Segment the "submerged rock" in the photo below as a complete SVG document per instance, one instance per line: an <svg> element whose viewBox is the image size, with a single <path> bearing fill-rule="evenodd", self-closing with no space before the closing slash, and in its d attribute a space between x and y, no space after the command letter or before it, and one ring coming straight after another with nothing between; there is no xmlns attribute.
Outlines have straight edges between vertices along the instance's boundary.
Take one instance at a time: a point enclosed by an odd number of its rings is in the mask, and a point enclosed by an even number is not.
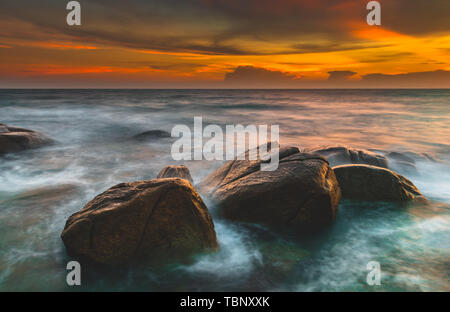
<svg viewBox="0 0 450 312"><path fill-rule="evenodd" d="M385 156L388 160L389 165L388 168L397 172L400 172L404 174L420 174L416 166L420 162L440 162L434 156L427 153L419 153L408 151L397 151L377 150L373 149L374 152L379 153Z"/></svg>
<svg viewBox="0 0 450 312"><path fill-rule="evenodd" d="M188 181L178 178L167 178L118 184L96 197L80 211L72 215L67 221L61 236L69 255L99 264L114 265L125 264L138 261L149 265L188 260L191 256L202 252L215 251L218 247L213 221L205 205L199 195Z"/></svg>
<svg viewBox="0 0 450 312"><path fill-rule="evenodd" d="M186 166L182 165L171 165L163 168L159 173L157 177L158 178L172 178L176 177L180 178L185 179L192 183L193 181L189 170Z"/></svg>
<svg viewBox="0 0 450 312"><path fill-rule="evenodd" d="M398 152L390 152L385 156L395 161L399 161L408 163L415 164L415 160L412 158L402 153Z"/></svg>
<svg viewBox="0 0 450 312"><path fill-rule="evenodd" d="M330 164L330 166L334 166L348 164L366 164L380 167L384 168L388 168L388 163L386 157L377 153L366 150L352 149L347 147L339 146L329 147L319 149L309 151L323 156L327 159Z"/></svg>
<svg viewBox="0 0 450 312"><path fill-rule="evenodd" d="M15 127L11 127L4 124L0 124L0 155L3 154L37 148L46 145L50 144L54 141L40 133L31 130Z"/></svg>
<svg viewBox="0 0 450 312"><path fill-rule="evenodd" d="M415 164L416 163L414 159L402 153L398 152L390 152L385 156L388 158L389 162L389 168L396 171L408 174L414 174L418 173Z"/></svg>
<svg viewBox="0 0 450 312"><path fill-rule="evenodd" d="M371 151L381 154L391 159L395 160L408 162L413 163L421 161L425 161L438 162L440 161L433 155L426 153L420 153L409 151L391 151L376 149L371 149Z"/></svg>
<svg viewBox="0 0 450 312"><path fill-rule="evenodd" d="M0 205L3 214L8 209L15 210L20 209L20 214L14 213L14 217L8 218L6 224L16 228L31 228L38 224L47 223L49 216L54 214L54 209L59 206L82 196L79 186L72 184L58 184L54 185L49 185L41 186L23 191L11 197L10 196L6 197L0 195ZM2 228L3 231L8 231L7 228Z"/></svg>
<svg viewBox="0 0 450 312"><path fill-rule="evenodd" d="M226 219L261 224L274 228L288 229L300 233L306 233L320 230L333 223L341 196L340 189L333 171L324 158L316 154L300 153L296 147L289 146L280 148L279 167L274 171L260 171L261 160L234 160L227 163L222 167L212 173L197 185L199 192L207 196L218 205L219 214Z"/></svg>
<svg viewBox="0 0 450 312"><path fill-rule="evenodd" d="M414 200L425 201L424 197L413 183L404 177L388 169L367 165L342 165L333 168L342 191L343 198L350 199L372 201L401 202L405 202Z"/></svg>
<svg viewBox="0 0 450 312"><path fill-rule="evenodd" d="M133 135L133 139L141 141L152 140L163 138L167 138L171 137L171 134L165 131L161 130L150 130L138 134L134 136Z"/></svg>

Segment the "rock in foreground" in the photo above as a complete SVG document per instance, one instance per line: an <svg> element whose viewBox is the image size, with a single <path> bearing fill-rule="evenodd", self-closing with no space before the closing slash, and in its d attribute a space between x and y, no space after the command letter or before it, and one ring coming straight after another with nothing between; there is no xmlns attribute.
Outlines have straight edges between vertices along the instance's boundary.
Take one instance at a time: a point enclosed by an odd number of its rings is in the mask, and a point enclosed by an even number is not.
<svg viewBox="0 0 450 312"><path fill-rule="evenodd" d="M413 183L404 177L388 169L367 165L341 165L343 166L332 167L335 173L342 191L343 198L350 199L372 201L401 202L405 202L415 200L426 200Z"/></svg>
<svg viewBox="0 0 450 312"><path fill-rule="evenodd" d="M96 197L80 211L72 215L67 221L61 236L69 255L95 263L113 266L138 261L144 264L152 265L185 260L198 253L217 250L218 246L213 222L207 209L202 200L190 183L183 179L175 178L167 178L118 184Z"/></svg>
<svg viewBox="0 0 450 312"><path fill-rule="evenodd" d="M329 147L321 149L316 149L311 151L312 153L316 153L325 157L329 161L330 166L334 166L348 164L364 164L376 166L384 168L388 168L388 164L387 160L384 156L367 150L363 150L353 149L341 146L337 146L335 147Z"/></svg>
<svg viewBox="0 0 450 312"><path fill-rule="evenodd" d="M218 206L219 213L222 217L232 220L262 224L274 228L288 229L298 233L306 233L318 231L331 224L335 219L341 194L334 172L323 157L314 154L302 153L295 147L282 147L280 151L280 158L278 170L272 171L260 171L261 160L237 160L230 161L207 177L197 186L199 191L213 200Z"/></svg>
<svg viewBox="0 0 450 312"><path fill-rule="evenodd" d="M185 179L192 183L193 181L189 170L186 166L182 165L171 165L163 168L159 173L157 177L158 178L172 178L176 177L180 178Z"/></svg>
<svg viewBox="0 0 450 312"><path fill-rule="evenodd" d="M53 141L42 134L31 130L15 127L11 127L4 124L0 124L0 155L12 152L17 152L29 149L37 148L52 143Z"/></svg>

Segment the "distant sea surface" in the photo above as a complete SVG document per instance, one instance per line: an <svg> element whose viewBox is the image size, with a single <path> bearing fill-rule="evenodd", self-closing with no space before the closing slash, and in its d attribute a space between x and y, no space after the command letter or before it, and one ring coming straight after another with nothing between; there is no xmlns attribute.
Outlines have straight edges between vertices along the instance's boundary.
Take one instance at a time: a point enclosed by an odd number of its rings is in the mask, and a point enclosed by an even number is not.
<svg viewBox="0 0 450 312"><path fill-rule="evenodd" d="M105 291L272 291L450 291L450 90L0 90L0 123L32 129L43 133L57 141L56 145L0 157L0 291ZM170 157L171 139L163 139L150 142L137 142L129 138L146 130L164 130L170 132L174 125L184 124L192 128L194 116L202 116L204 124L280 125L280 142L306 148L322 145L344 145L387 152L391 151L406 152L416 155L416 172L400 172L410 179L433 202L429 207L410 206L403 209L387 203L341 202L336 223L328 231L311 240L292 240L262 228L227 222L217 217L214 205L209 204L221 249L217 254L202 256L190 265L176 265L163 270L137 268L107 272L92 272L82 276L82 287L69 287L66 283L66 263L71 260L66 254L60 236L67 218L100 193L117 183L154 178L163 166L177 163ZM195 183L220 166L224 161L182 161L190 168ZM369 286L366 282L368 261L378 261L381 265L381 286Z"/></svg>

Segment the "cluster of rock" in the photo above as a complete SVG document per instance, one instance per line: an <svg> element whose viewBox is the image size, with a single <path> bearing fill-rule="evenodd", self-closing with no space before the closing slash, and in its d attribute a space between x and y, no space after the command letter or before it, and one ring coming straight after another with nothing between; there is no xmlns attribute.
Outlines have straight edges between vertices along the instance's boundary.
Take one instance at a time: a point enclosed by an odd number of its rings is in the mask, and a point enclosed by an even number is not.
<svg viewBox="0 0 450 312"><path fill-rule="evenodd" d="M395 152L387 153L355 149L341 146L327 147L300 151L296 146L281 146L279 152L279 165L275 171L260 171L261 164L271 159L243 160L232 160L210 174L194 187L188 167L182 166L169 166L162 169L156 179L119 184L98 195L81 210L69 217L61 236L69 255L93 263L114 266L138 262L152 265L189 260L202 253L215 251L219 248L212 218L200 194L217 206L217 216L232 221L260 224L281 232L287 231L300 235L309 235L329 227L336 218L341 198L352 200L398 202L427 201L411 181L389 169L391 161L397 166L413 169L415 162L413 157ZM53 142L41 134L33 131L0 124L0 154L41 146ZM167 133L151 131L134 137L139 140L167 137ZM273 144L268 144L269 151Z"/></svg>
<svg viewBox="0 0 450 312"><path fill-rule="evenodd" d="M425 201L424 197L411 181L399 174L389 169L390 167L398 168L399 166L404 169L407 168L409 172L415 172L415 160L399 152L384 153L385 155L380 154L373 151L353 149L341 146L317 149L310 152L325 156L332 166L338 180L340 188L342 192L343 198L355 200L395 202Z"/></svg>
<svg viewBox="0 0 450 312"><path fill-rule="evenodd" d="M375 201L407 202L424 198L412 182L389 169L372 164L386 164L384 157L371 152L341 148L303 152L293 146L280 146L278 170L261 172L260 165L265 160L232 160L205 178L194 189L188 167L182 166L170 166L163 168L156 179L116 185L92 200L81 211L69 217L62 235L68 254L97 263L115 265L138 261L150 264L181 261L200 253L215 251L218 247L213 221L199 193L217 206L219 217L233 221L261 224L278 231L295 233L299 235L309 235L327 228L335 221L341 198ZM331 167L328 158L321 154L329 154L337 166ZM348 163L342 166L339 161ZM364 160L371 164L363 164Z"/></svg>

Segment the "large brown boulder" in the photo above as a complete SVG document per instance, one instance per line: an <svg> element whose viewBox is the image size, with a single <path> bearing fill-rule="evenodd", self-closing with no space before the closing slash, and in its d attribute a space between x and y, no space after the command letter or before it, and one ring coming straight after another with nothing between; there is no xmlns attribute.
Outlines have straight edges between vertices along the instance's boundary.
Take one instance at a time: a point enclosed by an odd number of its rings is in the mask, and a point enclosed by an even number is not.
<svg viewBox="0 0 450 312"><path fill-rule="evenodd" d="M274 228L292 230L299 233L306 233L320 230L329 225L334 221L341 196L340 190L334 173L324 158L318 155L305 153L300 153L296 147L289 146L280 148L278 169L271 171L260 171L261 160L232 160L207 177L196 186L198 190L218 205L218 212L222 217L232 220L262 224Z"/></svg>
<svg viewBox="0 0 450 312"><path fill-rule="evenodd" d="M15 127L11 127L0 123L0 155L12 152L16 152L24 150L36 148L52 143L53 141L42 134L31 130Z"/></svg>
<svg viewBox="0 0 450 312"><path fill-rule="evenodd" d="M335 173L342 191L343 198L350 199L372 201L401 202L405 202L413 200L425 201L424 197L413 183L404 177L388 169L367 165L341 165L343 166L332 167Z"/></svg>
<svg viewBox="0 0 450 312"><path fill-rule="evenodd" d="M163 168L159 173L157 177L158 178L168 178L177 177L185 179L192 183L193 181L189 170L186 166L182 165L171 165Z"/></svg>
<svg viewBox="0 0 450 312"><path fill-rule="evenodd" d="M118 184L93 199L80 211L72 215L67 221L62 234L62 239L69 254L75 257L99 264L114 265L126 264L137 261L149 265L166 263L174 261L183 261L198 253L217 250L218 246L213 222L207 208L198 194L188 181L178 178L167 178Z"/></svg>
<svg viewBox="0 0 450 312"><path fill-rule="evenodd" d="M387 160L384 156L368 150L355 149L342 146L336 146L332 147L328 147L317 149L313 149L309 151L324 156L332 167L334 166L348 164L364 164L376 166L384 168L388 168L388 164Z"/></svg>

